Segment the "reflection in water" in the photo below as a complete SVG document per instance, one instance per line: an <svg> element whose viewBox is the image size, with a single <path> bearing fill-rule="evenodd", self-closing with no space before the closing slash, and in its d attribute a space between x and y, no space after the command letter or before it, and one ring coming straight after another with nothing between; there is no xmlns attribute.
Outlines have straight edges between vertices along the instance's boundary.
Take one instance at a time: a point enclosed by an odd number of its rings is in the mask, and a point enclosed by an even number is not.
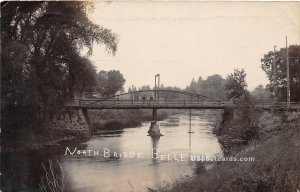
<svg viewBox="0 0 300 192"><path fill-rule="evenodd" d="M191 167L192 166L194 162L193 162L191 158L192 154L192 136L193 132L189 133L188 132L189 138L189 156L188 163Z"/></svg>
<svg viewBox="0 0 300 192"><path fill-rule="evenodd" d="M152 162L155 164L157 161L158 156L157 154L159 150L158 147L160 137L151 137L152 145L152 150L151 148L152 152Z"/></svg>
<svg viewBox="0 0 300 192"><path fill-rule="evenodd" d="M152 145L152 155L153 171L153 175L154 175L153 179L154 183L159 183L160 179L159 181L160 176L159 167L158 156L157 154L159 150L159 143L160 137L151 137Z"/></svg>
<svg viewBox="0 0 300 192"><path fill-rule="evenodd" d="M191 134L193 133L189 133L189 156L191 156ZM190 159L190 158L189 157L189 159Z"/></svg>
<svg viewBox="0 0 300 192"><path fill-rule="evenodd" d="M82 144L71 145L70 143L66 145L71 148L77 147L81 150L99 150L100 155L95 156L75 155L64 156L65 146L61 146L53 149L41 150L29 155L15 154L9 154L1 158L6 161L14 159L12 163L17 170L12 167L4 168L6 175L16 182L5 182L4 186L13 185L15 191L38 191L38 185L42 171L41 163L48 163L48 159L59 160L64 170L64 173L69 176L68 185L68 191L104 192L111 191L146 191L147 187L154 188L158 185L162 185L177 178L183 177L187 174L192 174L195 164L189 157L186 161L172 161L160 158L164 155L172 157L177 154L185 154L189 155L198 154L207 154L211 155L221 153L220 147L216 137L212 133L213 126L216 119L216 114L212 113L204 116L204 111L194 111L192 118L193 134L188 134L189 124L189 115L175 115L160 123L161 132L166 136L154 138L148 137L147 132L151 123L145 123L141 127L124 129L122 133L111 133L109 136L104 134L95 136L88 141ZM103 156L103 148L109 149L110 153L124 154L137 153L143 154L142 158L137 157L107 158ZM153 157L153 148L159 149L155 159Z"/></svg>

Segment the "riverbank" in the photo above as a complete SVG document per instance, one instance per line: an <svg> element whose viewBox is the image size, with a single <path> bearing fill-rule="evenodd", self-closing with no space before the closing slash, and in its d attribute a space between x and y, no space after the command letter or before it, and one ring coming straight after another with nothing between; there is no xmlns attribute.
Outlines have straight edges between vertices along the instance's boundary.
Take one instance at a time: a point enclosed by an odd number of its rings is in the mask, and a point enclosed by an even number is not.
<svg viewBox="0 0 300 192"><path fill-rule="evenodd" d="M82 117L80 117L79 111L66 111L53 119L43 123L39 126L42 128L29 129L31 128L24 129L9 139L1 140L1 152L15 152L29 150L33 150L42 149L46 147L51 146L59 145L64 142L72 141L76 142L76 141L80 142L90 137L88 133L88 125L84 122Z"/></svg>
<svg viewBox="0 0 300 192"><path fill-rule="evenodd" d="M87 133L88 128L86 124L82 119L79 114L75 113L66 113L59 118L52 121L48 123L45 123L43 132L38 133L36 132L26 133L20 138L12 140L1 141L1 152L14 152L28 150L33 150L45 148L45 147L59 145L64 142L70 141L79 142L91 137ZM152 117L152 111L150 110L105 110L101 111L97 110L89 110L89 115L92 125L92 130L95 135L98 132L109 132L119 130L126 128L135 127L141 126L142 122L151 121ZM159 110L158 113L158 120L162 120L167 118L169 111ZM177 112L172 112L173 114Z"/></svg>
<svg viewBox="0 0 300 192"><path fill-rule="evenodd" d="M153 120L152 119L152 110L132 109L130 110L100 110L102 111L96 110L89 110L89 116L92 123L93 131L94 133L100 132L121 130L125 128L134 128L140 126L144 122ZM164 110L158 110L158 120L160 121L165 119L171 114L176 114L176 111ZM177 111L177 113L182 113L179 111Z"/></svg>
<svg viewBox="0 0 300 192"><path fill-rule="evenodd" d="M84 134L81 132L69 130L59 130L55 129L57 130L45 130L45 132L41 134L42 133L31 133L23 138L22 139L18 139L14 141L5 141L5 143L1 142L1 153L8 152L18 152L28 150L34 150L46 148L46 147L59 145L62 143L71 141L75 142L78 141L78 144L79 143L89 138L88 134Z"/></svg>
<svg viewBox="0 0 300 192"><path fill-rule="evenodd" d="M255 158L255 161L246 161L242 162L238 161L214 162L199 163L196 173L192 179L188 179L181 181L177 181L170 185L159 188L155 191L181 192L190 191L205 191L209 192L220 191L224 192L239 191L295 191L299 190L300 160L299 154L300 146L300 114L295 112L263 112L259 114L257 135L258 137L250 141L229 142L226 138L232 137L234 127L229 128L224 132L218 136L223 147L228 150L225 156L238 158L243 157ZM233 143L235 144L229 147Z"/></svg>

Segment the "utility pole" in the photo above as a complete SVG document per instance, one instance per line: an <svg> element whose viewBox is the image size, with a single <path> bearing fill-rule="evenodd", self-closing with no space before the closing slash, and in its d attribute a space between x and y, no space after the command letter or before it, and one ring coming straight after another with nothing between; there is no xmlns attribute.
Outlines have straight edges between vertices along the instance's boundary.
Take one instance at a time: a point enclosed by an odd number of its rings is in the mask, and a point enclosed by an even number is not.
<svg viewBox="0 0 300 192"><path fill-rule="evenodd" d="M274 103L276 100L276 96L275 98L276 90L276 60L277 62L276 55L276 45L274 45L274 56L273 71L273 76L274 88L273 93L274 99Z"/></svg>
<svg viewBox="0 0 300 192"><path fill-rule="evenodd" d="M160 74L158 74L158 84L157 97L159 103L159 96L160 82Z"/></svg>
<svg viewBox="0 0 300 192"><path fill-rule="evenodd" d="M155 82L154 95L154 99L156 102L156 95L157 83L157 79L156 81L157 74L155 77Z"/></svg>
<svg viewBox="0 0 300 192"><path fill-rule="evenodd" d="M156 74L155 77L155 85L154 98L155 102L157 98L159 101L159 93L160 79L160 74Z"/></svg>
<svg viewBox="0 0 300 192"><path fill-rule="evenodd" d="M287 39L287 35L286 37L286 55L287 71L287 108L290 108L290 81L289 66L289 53Z"/></svg>

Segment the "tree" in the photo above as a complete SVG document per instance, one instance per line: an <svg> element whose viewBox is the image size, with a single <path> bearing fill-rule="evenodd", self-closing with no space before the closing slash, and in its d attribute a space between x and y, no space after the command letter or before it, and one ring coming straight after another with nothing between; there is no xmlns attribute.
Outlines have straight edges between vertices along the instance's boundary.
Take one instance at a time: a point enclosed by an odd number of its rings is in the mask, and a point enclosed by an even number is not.
<svg viewBox="0 0 300 192"><path fill-rule="evenodd" d="M115 70L111 70L110 72L109 70L107 74L108 78L108 84L106 86L106 95L114 95L117 91L121 90L125 82L125 80L123 76L120 72L121 71Z"/></svg>
<svg viewBox="0 0 300 192"><path fill-rule="evenodd" d="M133 94L133 92L136 92L137 90L137 89L133 84L130 88L129 86L128 93L132 93L132 94L129 94L129 98L127 99L137 99L137 94Z"/></svg>
<svg viewBox="0 0 300 192"><path fill-rule="evenodd" d="M266 90L263 85L258 85L251 93L251 95L255 98L253 99L260 100L269 100L271 99L271 95L270 91Z"/></svg>
<svg viewBox="0 0 300 192"><path fill-rule="evenodd" d="M248 93L247 89L246 91L247 85L247 84L245 80L246 76L244 69L238 70L240 69L234 69L234 72L228 75L226 81L225 85L225 89L229 91L228 95L227 96L228 99L237 98L238 98L243 95Z"/></svg>
<svg viewBox="0 0 300 192"><path fill-rule="evenodd" d="M138 90L140 91L151 90L150 86L148 85L145 85L141 86ZM160 88L161 88L161 87L160 86Z"/></svg>
<svg viewBox="0 0 300 192"><path fill-rule="evenodd" d="M226 96L225 85L226 80L220 75L216 74L210 76L208 76L206 80L202 81L201 87L203 88L199 89L199 94L204 94L202 95L210 96L216 99L225 99Z"/></svg>
<svg viewBox="0 0 300 192"><path fill-rule="evenodd" d="M105 96L105 97L114 95L116 92L122 89L125 82L125 80L122 74L117 70L111 70L107 72L102 70L98 74L98 91L103 95L101 96Z"/></svg>
<svg viewBox="0 0 300 192"><path fill-rule="evenodd" d="M234 109L234 114L232 130L234 133L235 137L243 140L246 142L248 142L258 137L258 133L259 129L258 128L259 118L261 114L261 109L256 108L255 104L253 99L248 92L243 93L245 94L239 95L241 96L237 98L233 101L238 107Z"/></svg>
<svg viewBox="0 0 300 192"><path fill-rule="evenodd" d="M152 94L153 96L153 92L142 92L138 94L140 98L146 97L144 98L150 98L151 96ZM144 91L151 90L151 89L150 85L145 85L141 86L139 89L138 87L138 91ZM160 88L161 90L161 87Z"/></svg>
<svg viewBox="0 0 300 192"><path fill-rule="evenodd" d="M245 80L246 76L244 69L238 70L240 69L234 69L234 72L228 75L226 80L225 87L228 91L228 99L233 99L233 101L238 107L234 109L234 116L233 123L235 124L232 131L237 135L234 136L247 142L254 139L258 136L258 122L260 111L255 107L253 99L250 94L247 90L247 85Z"/></svg>
<svg viewBox="0 0 300 192"><path fill-rule="evenodd" d="M287 101L287 73L286 52L286 48L282 48L275 53L271 51L264 55L264 56L261 60L261 67L266 74L270 82L267 87L274 95L279 101ZM289 53L289 57L290 77L289 82L290 80L290 91L291 101L296 102L300 102L300 45L291 45L288 49ZM275 70L274 68L275 65Z"/></svg>
<svg viewBox="0 0 300 192"><path fill-rule="evenodd" d="M197 82L194 79L191 83L186 89L186 91L191 92L193 92L201 95L213 97L215 99L225 99L226 95L225 90L225 81L226 81L221 75L216 74L209 76L204 80L200 75Z"/></svg>
<svg viewBox="0 0 300 192"><path fill-rule="evenodd" d="M172 87L173 86L168 86L163 88L165 90L170 90L170 92L166 91L163 91L159 92L159 95L160 99L174 100L175 99L182 99L180 98L184 96L172 91L183 91L179 88L174 86Z"/></svg>
<svg viewBox="0 0 300 192"><path fill-rule="evenodd" d="M2 65L1 76L1 103L2 125L4 129L4 133L10 135L15 138L18 133L24 137L24 133L30 133L30 129L40 128L42 123L52 119L55 114L59 113L66 98L72 98L74 92L81 91L87 87L91 87L95 83L93 79L94 71L93 65L88 59L81 56L80 52L85 46L88 50L88 54L92 54L92 48L94 43L101 43L105 45L108 52L114 54L117 49L117 36L109 30L94 24L90 21L87 14L92 10L92 2L57 2L53 1L45 2L1 2L1 34L2 50L1 61Z"/></svg>
<svg viewBox="0 0 300 192"><path fill-rule="evenodd" d="M108 86L106 86L108 79L107 72L103 70L99 71L99 72L97 76L97 88L96 90L100 92L103 97L106 91L106 87Z"/></svg>
<svg viewBox="0 0 300 192"><path fill-rule="evenodd" d="M71 82L73 83L73 89L74 91L78 91L78 97L82 97L82 93L84 92L88 92L91 93L94 89L94 88L97 84L97 75L95 67L91 62L91 61L84 57L78 57L77 60L74 61L80 63L76 65L78 67L74 67L70 68L70 72L72 75L71 77L73 78Z"/></svg>
<svg viewBox="0 0 300 192"><path fill-rule="evenodd" d="M190 84L186 89L189 93L190 92L197 93L198 91L198 85L196 81L193 79L195 78L193 78Z"/></svg>

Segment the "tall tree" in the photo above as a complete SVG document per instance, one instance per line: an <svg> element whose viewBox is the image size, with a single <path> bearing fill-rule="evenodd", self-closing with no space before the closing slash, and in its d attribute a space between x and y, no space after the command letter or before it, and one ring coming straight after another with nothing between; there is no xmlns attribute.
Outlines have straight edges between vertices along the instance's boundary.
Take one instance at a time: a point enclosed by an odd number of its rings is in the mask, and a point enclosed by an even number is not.
<svg viewBox="0 0 300 192"><path fill-rule="evenodd" d="M162 91L159 93L159 97L162 99L171 100L175 99L179 99L184 95L181 95L175 92L166 92ZM173 86L168 86L163 88L164 90L177 91L183 91L179 88L174 86L172 87Z"/></svg>
<svg viewBox="0 0 300 192"><path fill-rule="evenodd" d="M90 92L90 93L94 90L97 85L97 73L95 67L89 59L85 57L78 57L76 61L75 58L73 63L74 67L70 68L70 73L72 73L72 81L70 81L73 85L74 86L70 85L71 88L72 86L74 91L77 91L78 96L77 94L76 96L82 97L82 93L85 92ZM76 62L79 64L74 63Z"/></svg>
<svg viewBox="0 0 300 192"><path fill-rule="evenodd" d="M128 93L131 93L133 94L130 94L129 98L127 99L135 99L138 97L136 96L138 95L134 94L131 92L136 92L137 90L137 89L133 84L130 88L129 86Z"/></svg>
<svg viewBox="0 0 300 192"><path fill-rule="evenodd" d="M199 88L197 83L194 78L193 78L190 84L186 89L186 90L190 92L197 93L198 92L198 88Z"/></svg>
<svg viewBox="0 0 300 192"><path fill-rule="evenodd" d="M246 90L247 86L247 84L245 80L246 76L244 69L238 70L240 69L234 69L234 72L228 75L226 80L225 87L228 92L229 90L227 98L230 99L234 98L238 98L245 94L249 92Z"/></svg>
<svg viewBox="0 0 300 192"><path fill-rule="evenodd" d="M125 82L125 80L122 74L118 70L114 70L106 71L108 72L101 70L98 74L98 90L102 95L103 96L111 96L115 94L116 92L121 90L122 89Z"/></svg>
<svg viewBox="0 0 300 192"><path fill-rule="evenodd" d="M267 87L274 95L279 101L287 101L287 73L286 52L286 48L282 48L275 53L271 51L264 55L264 56L261 60L261 66L263 70L267 75L270 82ZM289 82L290 80L290 91L291 101L298 102L300 101L300 45L291 45L288 49L289 53L289 57L290 77Z"/></svg>
<svg viewBox="0 0 300 192"><path fill-rule="evenodd" d="M268 90L262 85L258 85L251 93L251 95L255 98L253 99L260 100L271 100L271 92Z"/></svg>
<svg viewBox="0 0 300 192"><path fill-rule="evenodd" d="M205 96L209 96L214 98L215 99L224 99L226 98L225 83L226 81L221 75L215 74L214 75L208 76L207 79L202 79L201 75L200 78L199 76L197 83L194 79L191 83L186 89L186 91L197 93Z"/></svg>
<svg viewBox="0 0 300 192"><path fill-rule="evenodd" d="M108 80L108 82L106 86L106 90L105 94L108 95L114 95L117 91L121 90L125 82L125 78L123 76L120 72L121 71L115 70L111 70L107 72Z"/></svg>
<svg viewBox="0 0 300 192"><path fill-rule="evenodd" d="M142 86L137 90L141 91L146 90L151 90L150 85L144 85ZM160 88L161 88L161 87L160 86Z"/></svg>
<svg viewBox="0 0 300 192"><path fill-rule="evenodd" d="M106 85L108 80L107 71L102 70L100 71L99 72L97 76L97 91L99 91L100 92L102 96L106 96L103 94L105 94L107 86Z"/></svg>
<svg viewBox="0 0 300 192"><path fill-rule="evenodd" d="M90 21L87 14L92 10L93 6L91 2L59 2L55 1L43 2L24 2L17 1L13 2L1 2L1 34L2 50L1 61L2 65L1 76L1 98L2 125L4 132L14 136L19 132L27 132L32 128L42 127L41 123L53 118L53 115L59 112L62 107L65 98L70 98L78 87L80 89L87 86L92 86L94 82L89 76L93 76L94 72L93 67L88 59L81 57L80 51L85 47L88 49L88 54L92 54L92 48L94 43L101 43L105 45L107 51L114 54L117 49L117 36L109 30L94 24Z"/></svg>
<svg viewBox="0 0 300 192"><path fill-rule="evenodd" d="M244 142L248 142L258 137L258 125L257 127L258 122L259 110L255 107L253 99L247 89L246 79L245 81L246 75L244 69L238 70L240 69L234 69L234 72L228 75L226 80L225 87L228 91L228 99L232 99L236 106L239 106L234 109L234 118L232 123L235 124L232 129L233 137L244 140Z"/></svg>
<svg viewBox="0 0 300 192"><path fill-rule="evenodd" d="M213 74L215 75L208 76L206 80L202 81L201 86L203 88L199 89L199 93L204 95L212 97L216 99L224 99L226 98L225 83L226 81L221 75L217 74Z"/></svg>

